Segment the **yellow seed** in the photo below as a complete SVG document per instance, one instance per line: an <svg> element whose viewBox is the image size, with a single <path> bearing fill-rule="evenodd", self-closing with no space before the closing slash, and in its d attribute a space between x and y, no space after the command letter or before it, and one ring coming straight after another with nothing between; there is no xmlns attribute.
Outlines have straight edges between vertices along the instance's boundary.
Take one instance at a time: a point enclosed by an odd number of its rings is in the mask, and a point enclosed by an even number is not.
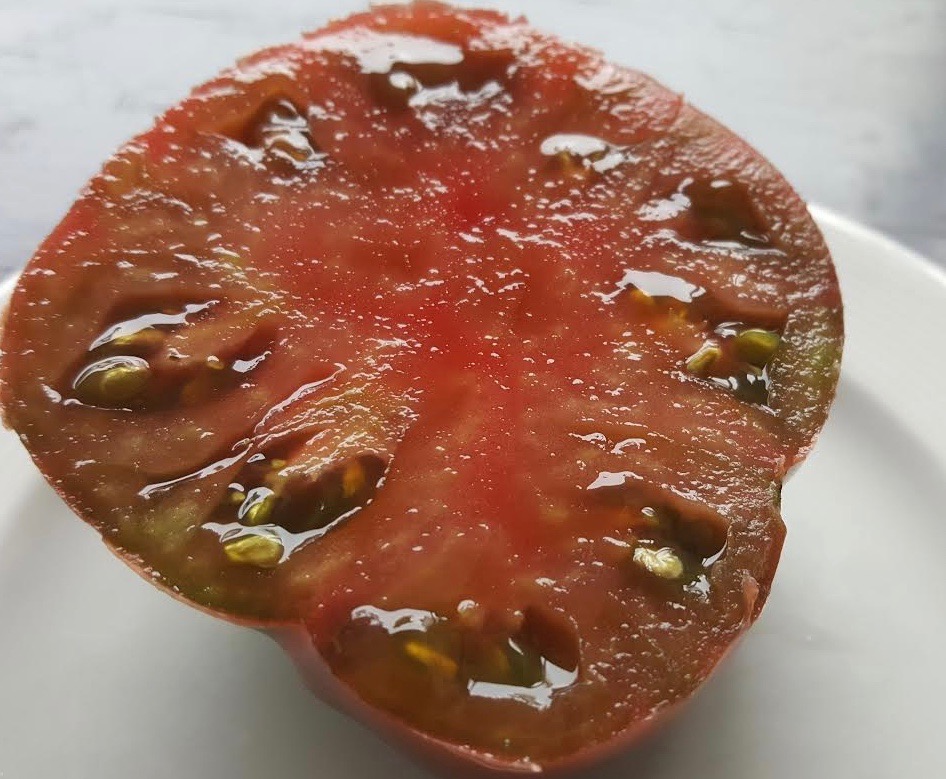
<svg viewBox="0 0 946 779"><path fill-rule="evenodd" d="M637 288L635 288L630 291L629 296L634 303L646 306L651 308L656 306L656 301L652 296Z"/></svg>
<svg viewBox="0 0 946 779"><path fill-rule="evenodd" d="M163 332L153 328L149 327L141 330L114 338L106 344L107 346L129 350L143 350L150 351L155 349L160 346L165 337Z"/></svg>
<svg viewBox="0 0 946 779"><path fill-rule="evenodd" d="M407 656L425 666L432 671L444 677L452 678L456 676L459 669L458 665L453 659L419 641L408 641L404 646L404 651Z"/></svg>
<svg viewBox="0 0 946 779"><path fill-rule="evenodd" d="M558 152L556 156L562 171L567 175L575 176L583 178L588 178L590 170L583 163L582 159L578 156L564 150Z"/></svg>
<svg viewBox="0 0 946 779"><path fill-rule="evenodd" d="M207 367L213 370L222 370L226 367L225 363L215 356L211 356L207 358L206 363Z"/></svg>
<svg viewBox="0 0 946 779"><path fill-rule="evenodd" d="M268 149L277 155L288 157L296 162L303 163L311 159L315 153L306 133L297 132L282 133L270 135L265 142Z"/></svg>
<svg viewBox="0 0 946 779"><path fill-rule="evenodd" d="M255 496L252 498L253 503L242 512L240 518L242 523L246 525L255 526L261 525L268 522L272 514L275 503L275 494L268 494L262 497Z"/></svg>
<svg viewBox="0 0 946 779"><path fill-rule="evenodd" d="M666 579L678 579L683 575L684 567L679 557L668 547L656 549L639 546L634 549L633 558L634 562L658 577Z"/></svg>
<svg viewBox="0 0 946 779"><path fill-rule="evenodd" d="M689 358L686 364L687 370L692 373L699 375L707 373L712 366L721 355L721 350L715 344L707 343L702 346L696 353Z"/></svg>
<svg viewBox="0 0 946 779"><path fill-rule="evenodd" d="M120 403L131 400L137 396L146 388L150 375L150 370L146 365L130 364L123 364L111 368L101 373L90 376L90 380L97 384L93 392L102 400L111 404Z"/></svg>
<svg viewBox="0 0 946 779"><path fill-rule="evenodd" d="M230 502L236 505L241 505L245 501L246 497L245 493L241 491L233 491L230 495Z"/></svg>
<svg viewBox="0 0 946 779"><path fill-rule="evenodd" d="M286 466L287 461L283 459L273 459L270 464L272 469L276 470L280 470Z"/></svg>
<svg viewBox="0 0 946 779"><path fill-rule="evenodd" d="M273 568L282 560L283 548L281 541L273 536L253 535L247 535L232 541L224 543L224 551L229 560L235 563L250 565L263 568Z"/></svg>
<svg viewBox="0 0 946 779"><path fill-rule="evenodd" d="M488 678L498 681L508 680L513 675L513 671L509 655L499 645L493 644L487 648L482 659L482 667L481 672Z"/></svg>
<svg viewBox="0 0 946 779"><path fill-rule="evenodd" d="M746 362L759 367L764 367L771 359L775 353L780 343L780 337L777 333L762 329L754 328L742 331L734 339L734 347L739 358Z"/></svg>
<svg viewBox="0 0 946 779"><path fill-rule="evenodd" d="M344 498L350 498L359 492L364 488L366 480L366 475L363 466L357 460L348 464L344 469L342 477L342 490Z"/></svg>

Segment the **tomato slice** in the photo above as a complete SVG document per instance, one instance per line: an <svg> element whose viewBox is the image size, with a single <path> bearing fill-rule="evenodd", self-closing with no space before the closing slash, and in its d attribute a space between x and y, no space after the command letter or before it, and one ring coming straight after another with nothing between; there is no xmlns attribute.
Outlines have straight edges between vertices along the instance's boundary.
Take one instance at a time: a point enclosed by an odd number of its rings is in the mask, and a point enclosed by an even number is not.
<svg viewBox="0 0 946 779"><path fill-rule="evenodd" d="M842 339L841 302L828 251L798 195L756 151L651 79L499 15L423 2L355 15L291 44L255 54L199 89L111 158L30 262L13 295L2 340L2 410L48 480L126 562L166 591L226 619L272 631L293 653L314 686L365 718L444 758L512 772L580 764L629 740L690 696L758 614L770 588L785 531L778 510L782 478L809 450L835 391Z"/></svg>

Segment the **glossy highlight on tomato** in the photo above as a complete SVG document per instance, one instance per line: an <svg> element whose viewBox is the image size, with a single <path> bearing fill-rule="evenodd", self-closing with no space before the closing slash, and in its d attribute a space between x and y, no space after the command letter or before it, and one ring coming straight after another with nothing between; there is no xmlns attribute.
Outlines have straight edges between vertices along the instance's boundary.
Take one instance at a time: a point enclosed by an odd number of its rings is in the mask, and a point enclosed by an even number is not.
<svg viewBox="0 0 946 779"><path fill-rule="evenodd" d="M689 698L758 615L771 585L785 532L778 507L782 480L811 447L835 391L843 340L840 295L828 251L798 195L756 151L653 80L496 13L419 2L376 8L246 59L197 90L112 156L31 260L13 293L2 337L2 411L48 480L120 557L154 584L188 603L233 622L267 630L289 650L312 689L439 766L513 774L584 766L640 736Z"/></svg>

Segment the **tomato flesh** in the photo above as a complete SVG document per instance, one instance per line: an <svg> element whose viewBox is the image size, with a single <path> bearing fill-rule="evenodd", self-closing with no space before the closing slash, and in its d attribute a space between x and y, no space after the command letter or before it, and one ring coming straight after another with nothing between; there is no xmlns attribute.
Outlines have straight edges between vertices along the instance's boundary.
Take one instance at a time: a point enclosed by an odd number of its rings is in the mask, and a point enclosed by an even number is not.
<svg viewBox="0 0 946 779"><path fill-rule="evenodd" d="M761 610L785 533L777 508L782 480L822 427L837 379L842 336L840 294L826 247L796 193L755 151L651 79L496 15L423 2L356 15L289 45L255 54L197 91L112 157L29 264L13 295L3 337L3 412L51 483L124 559L158 585L196 605L247 625L304 629L313 656L361 700L413 731L509 766L546 768L616 740L690 695Z"/></svg>

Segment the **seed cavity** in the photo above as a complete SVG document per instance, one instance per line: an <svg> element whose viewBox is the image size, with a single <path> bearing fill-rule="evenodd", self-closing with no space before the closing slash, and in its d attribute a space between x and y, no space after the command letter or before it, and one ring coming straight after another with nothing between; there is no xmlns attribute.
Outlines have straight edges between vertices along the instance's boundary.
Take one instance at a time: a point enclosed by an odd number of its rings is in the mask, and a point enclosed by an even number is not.
<svg viewBox="0 0 946 779"><path fill-rule="evenodd" d="M301 463L290 464L301 441L284 443L275 452L259 453L249 458L212 515L219 526L226 527L235 522L245 527L262 527L278 528L292 534L307 534L328 529L370 503L381 484L387 467L386 461L377 455L369 453L349 458L313 474L306 473Z"/></svg>
<svg viewBox="0 0 946 779"><path fill-rule="evenodd" d="M593 491L585 493L593 503L595 511L610 519L608 557L614 564L623 568L639 582L646 581L639 576L647 575L645 580L676 582L684 590L704 595L709 581L703 582L709 570L725 553L729 529L727 519L705 504L671 495L644 482L613 478L619 474L601 473L597 481L598 485Z"/></svg>
<svg viewBox="0 0 946 779"><path fill-rule="evenodd" d="M227 466L243 461L243 465L201 528L217 535L229 560L270 568L288 559L299 549L320 537L370 503L383 480L387 463L375 454L366 454L344 460L313 475L305 473L305 446L308 436L301 433L283 438L268 451L251 454L245 449L235 460L221 461Z"/></svg>
<svg viewBox="0 0 946 779"><path fill-rule="evenodd" d="M327 658L335 671L355 684L366 669L385 667L399 682L406 694L422 697L433 695L439 700L473 697L514 702L540 709L549 707L554 691L573 685L579 676L580 654L576 628L567 617L545 606L532 605L515 612L494 611L482 613L482 619L471 624L457 617L419 609L404 608L390 611L371 606L362 606L354 610L349 621L341 628L328 649Z"/></svg>
<svg viewBox="0 0 946 779"><path fill-rule="evenodd" d="M717 327L714 339L706 341L698 351L687 359L685 365L688 372L730 391L737 397L745 402L766 406L769 400L770 384L767 367L777 352L781 339L778 332L761 328L747 327L734 323L723 323Z"/></svg>
<svg viewBox="0 0 946 779"><path fill-rule="evenodd" d="M686 179L679 190L689 202L690 232L697 241L735 243L750 247L767 247L771 242L762 219L755 207L747 188L743 185L724 178L709 180Z"/></svg>
<svg viewBox="0 0 946 779"><path fill-rule="evenodd" d="M328 527L367 505L373 498L383 479L388 464L379 455L365 454L342 462L326 469L316 475L302 474L292 475L278 488L271 521L292 532L305 532Z"/></svg>
<svg viewBox="0 0 946 779"><path fill-rule="evenodd" d="M89 406L147 412L202 404L213 400L245 383L247 375L260 367L271 353L277 329L275 317L261 318L255 328L247 327L244 314L231 304L217 300L173 306L161 310L129 316L145 307L160 309L160 302L140 297L114 312L118 320L103 330L89 345L88 363L78 368L67 368L63 383L71 386L76 400Z"/></svg>
<svg viewBox="0 0 946 779"><path fill-rule="evenodd" d="M261 154L262 159L282 165L288 169L309 169L322 166L326 155L318 150L314 143L307 118L292 100L286 97L277 97L263 104L236 138L244 146Z"/></svg>

